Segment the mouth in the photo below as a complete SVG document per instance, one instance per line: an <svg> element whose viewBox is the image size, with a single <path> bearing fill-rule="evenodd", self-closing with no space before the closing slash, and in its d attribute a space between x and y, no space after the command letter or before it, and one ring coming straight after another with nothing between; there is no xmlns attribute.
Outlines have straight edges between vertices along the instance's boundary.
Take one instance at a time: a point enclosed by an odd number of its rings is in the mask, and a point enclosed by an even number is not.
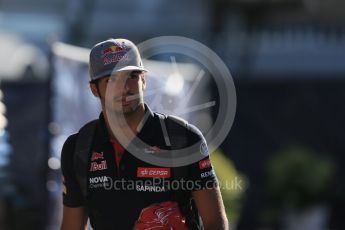
<svg viewBox="0 0 345 230"><path fill-rule="evenodd" d="M139 94L133 94L135 95L130 95L126 97L127 102L128 101L132 101L135 100L139 98Z"/></svg>
<svg viewBox="0 0 345 230"><path fill-rule="evenodd" d="M129 101L125 100L127 99L125 98L121 100L122 106L128 106L130 104Z"/></svg>
<svg viewBox="0 0 345 230"><path fill-rule="evenodd" d="M138 95L129 95L125 96L122 96L115 98L115 100L117 103L121 103L124 106L126 106L130 104L130 102L139 98Z"/></svg>
<svg viewBox="0 0 345 230"><path fill-rule="evenodd" d="M129 98L124 96L125 97L121 97L115 98L115 102L120 105L125 106L129 106L131 101L130 102Z"/></svg>

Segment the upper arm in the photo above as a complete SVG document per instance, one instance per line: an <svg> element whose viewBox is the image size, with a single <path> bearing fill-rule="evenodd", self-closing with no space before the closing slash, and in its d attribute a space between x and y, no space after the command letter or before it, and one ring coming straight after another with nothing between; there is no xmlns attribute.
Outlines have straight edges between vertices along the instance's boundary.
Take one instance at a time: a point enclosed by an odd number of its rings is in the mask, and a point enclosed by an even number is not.
<svg viewBox="0 0 345 230"><path fill-rule="evenodd" d="M63 209L63 218L61 228L61 230L86 230L87 228L87 215L85 209L82 207L71 208L71 207L64 206Z"/></svg>
<svg viewBox="0 0 345 230"><path fill-rule="evenodd" d="M191 192L201 219L202 219L205 230L211 229L216 230L224 230L228 229L228 221L225 212L225 210L219 187L217 187L210 189L205 189Z"/></svg>
<svg viewBox="0 0 345 230"><path fill-rule="evenodd" d="M86 229L87 225L87 214L83 206L83 197L78 183L75 176L74 170L73 159L75 150L75 146L77 135L71 135L65 142L62 149L61 156L61 166L63 178L63 205L63 218L61 228L63 230L82 230Z"/></svg>
<svg viewBox="0 0 345 230"><path fill-rule="evenodd" d="M182 120L182 124L176 119L172 119L177 124L174 131L176 136L184 134L185 145L181 146L173 141L171 143L176 144L175 148L178 149L187 148L192 156L200 158L196 162L174 169L174 174L175 180L183 177L182 185L186 182L185 187L188 192L191 192L193 198L198 212L202 220L203 224L205 230L228 230L228 222L226 217L225 210L218 184L217 178L210 159L209 156L206 140L203 136L202 132L196 127L189 124L185 124ZM181 127L187 128L181 131ZM172 129L170 125L171 131Z"/></svg>
<svg viewBox="0 0 345 230"><path fill-rule="evenodd" d="M191 143L198 143L197 147L197 151L201 154L202 159L188 166L188 180L194 181L196 186L191 192L199 214L202 220L205 230L211 229L214 230L228 230L228 221L226 215L225 210L216 175L212 165L208 150L206 141L201 132L194 126L189 126L191 132L189 136Z"/></svg>
<svg viewBox="0 0 345 230"><path fill-rule="evenodd" d="M61 167L63 178L63 205L70 207L78 207L83 206L84 200L80 187L75 175L73 160L74 161L75 144L76 144L77 135L71 135L66 141L62 149L61 156Z"/></svg>

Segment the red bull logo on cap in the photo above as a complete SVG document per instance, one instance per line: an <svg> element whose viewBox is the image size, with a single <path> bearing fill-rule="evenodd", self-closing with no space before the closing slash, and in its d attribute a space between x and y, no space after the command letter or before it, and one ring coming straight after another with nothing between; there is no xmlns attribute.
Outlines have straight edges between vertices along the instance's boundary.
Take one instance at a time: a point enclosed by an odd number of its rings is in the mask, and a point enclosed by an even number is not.
<svg viewBox="0 0 345 230"><path fill-rule="evenodd" d="M123 42L122 44L114 45L103 50L101 52L102 57L103 57L110 54L115 54L119 52L127 51L128 49L128 48Z"/></svg>

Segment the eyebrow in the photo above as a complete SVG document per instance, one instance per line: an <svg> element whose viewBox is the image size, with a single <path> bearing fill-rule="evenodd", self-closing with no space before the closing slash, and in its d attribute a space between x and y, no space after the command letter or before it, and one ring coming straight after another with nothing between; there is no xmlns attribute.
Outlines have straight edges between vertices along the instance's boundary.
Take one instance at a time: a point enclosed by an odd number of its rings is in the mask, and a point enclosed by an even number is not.
<svg viewBox="0 0 345 230"><path fill-rule="evenodd" d="M129 73L131 74L140 74L144 72L140 70L139 70L134 70Z"/></svg>

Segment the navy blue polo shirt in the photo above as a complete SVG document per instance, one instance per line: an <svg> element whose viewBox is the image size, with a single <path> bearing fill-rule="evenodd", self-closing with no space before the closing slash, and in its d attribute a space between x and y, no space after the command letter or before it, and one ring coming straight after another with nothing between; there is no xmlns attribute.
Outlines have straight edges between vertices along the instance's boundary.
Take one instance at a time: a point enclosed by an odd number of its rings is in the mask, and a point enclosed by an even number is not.
<svg viewBox="0 0 345 230"><path fill-rule="evenodd" d="M170 224L177 229L183 229L180 224L178 218L184 223L183 215L179 212L177 202L175 176L176 168L158 166L142 161L124 149L121 161L117 165L115 154L115 149L105 124L103 115L101 113L95 133L88 164L88 197L83 197L74 172L73 163L73 157L78 134L70 135L62 148L61 161L64 187L63 198L63 205L70 207L86 207L92 227L96 229L143 229L151 227L159 227ZM190 184L182 189L193 191L217 186L217 180L208 155L201 160L185 167L182 172L185 172L183 180ZM158 114L154 113L145 105L148 117L137 137L152 147L149 151L143 151L143 154L148 154L169 148L166 145ZM204 140L200 132L194 126L187 124L185 134L188 141L187 146ZM208 146L203 146L204 151Z"/></svg>

